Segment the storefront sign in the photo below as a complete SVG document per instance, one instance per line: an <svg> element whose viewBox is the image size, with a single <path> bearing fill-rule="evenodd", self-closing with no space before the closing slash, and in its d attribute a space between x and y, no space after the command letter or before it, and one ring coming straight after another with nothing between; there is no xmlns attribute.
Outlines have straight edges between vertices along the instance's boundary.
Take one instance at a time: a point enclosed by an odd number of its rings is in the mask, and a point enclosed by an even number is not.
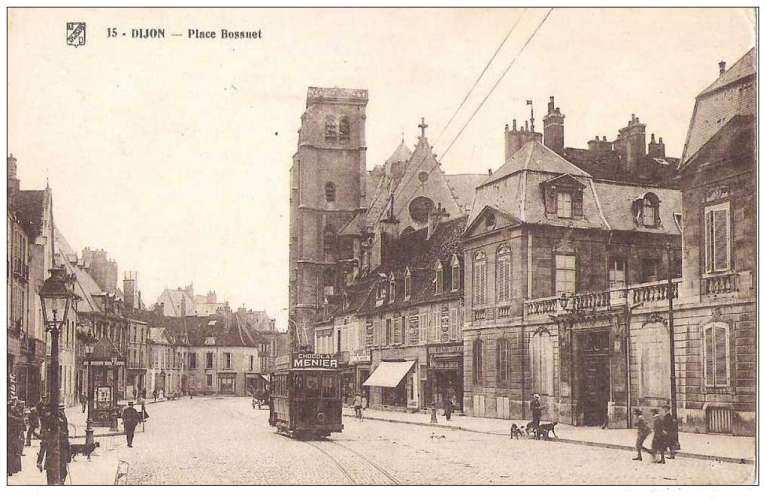
<svg viewBox="0 0 766 500"><path fill-rule="evenodd" d="M292 361L291 365L293 369L318 368L338 368L338 362L336 354L299 353L294 353L292 356Z"/></svg>
<svg viewBox="0 0 766 500"><path fill-rule="evenodd" d="M371 357L369 354L361 353L350 353L349 364L355 364L368 363L371 361Z"/></svg>
<svg viewBox="0 0 766 500"><path fill-rule="evenodd" d="M439 370L459 370L460 363L460 359L456 357L445 357L447 358L433 357L431 364L432 369Z"/></svg>
<svg viewBox="0 0 766 500"><path fill-rule="evenodd" d="M463 350L463 344L453 344L451 345L438 345L429 347L429 352L432 354L462 354Z"/></svg>

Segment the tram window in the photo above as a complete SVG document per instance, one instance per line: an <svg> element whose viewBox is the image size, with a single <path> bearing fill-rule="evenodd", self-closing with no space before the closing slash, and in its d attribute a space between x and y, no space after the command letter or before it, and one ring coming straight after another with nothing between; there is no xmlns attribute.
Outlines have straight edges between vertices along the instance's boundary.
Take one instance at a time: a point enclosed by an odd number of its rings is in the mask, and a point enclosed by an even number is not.
<svg viewBox="0 0 766 500"><path fill-rule="evenodd" d="M332 375L324 375L322 379L322 398L337 398L337 378Z"/></svg>
<svg viewBox="0 0 766 500"><path fill-rule="evenodd" d="M302 374L295 374L293 380L293 388L297 394L302 394L304 390L304 375Z"/></svg>
<svg viewBox="0 0 766 500"><path fill-rule="evenodd" d="M306 374L305 377L305 397L319 397L319 385L318 376L313 374L310 375Z"/></svg>

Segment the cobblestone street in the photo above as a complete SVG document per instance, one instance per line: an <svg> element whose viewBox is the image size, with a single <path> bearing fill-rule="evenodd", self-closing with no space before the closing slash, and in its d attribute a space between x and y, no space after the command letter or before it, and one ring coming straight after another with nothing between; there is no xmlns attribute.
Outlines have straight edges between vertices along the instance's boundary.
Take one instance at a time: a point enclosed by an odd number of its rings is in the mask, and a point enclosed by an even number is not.
<svg viewBox="0 0 766 500"><path fill-rule="evenodd" d="M754 466L690 459L677 459L664 465L632 461L632 452L533 440L512 440L496 436L446 429L437 429L378 421L358 421L345 417L345 430L325 441L298 441L276 434L268 424L268 410L253 410L247 398L194 398L150 406L151 417L143 433L137 433L133 449L122 444L115 452L129 465L128 484L499 484L660 484L664 485L699 484L746 484L753 480Z"/></svg>

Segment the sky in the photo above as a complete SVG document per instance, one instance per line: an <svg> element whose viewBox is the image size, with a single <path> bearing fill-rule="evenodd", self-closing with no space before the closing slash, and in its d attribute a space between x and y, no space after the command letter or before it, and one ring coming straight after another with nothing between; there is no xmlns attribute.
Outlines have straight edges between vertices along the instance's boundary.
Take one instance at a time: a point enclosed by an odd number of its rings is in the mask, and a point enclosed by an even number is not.
<svg viewBox="0 0 766 500"><path fill-rule="evenodd" d="M288 173L309 86L367 88L367 168L383 162L402 139L414 146L421 116L429 123L428 136L447 173L480 173L503 163L503 127L515 117L521 122L529 117L528 99L533 100L538 131L550 95L565 115L565 145L579 148L596 135L613 139L634 112L653 134L663 137L668 156L680 157L696 94L717 78L719 60L732 64L755 44L755 13L749 9L556 9L522 50L548 9L10 9L8 30L8 152L17 157L22 189L53 188L55 222L73 248L104 248L118 263L120 273L136 270L145 303L152 304L163 290L193 283L197 294L215 289L220 300L268 312L286 327L288 292ZM518 24L449 128L447 122L516 20ZM84 21L87 25L86 44L76 48L65 43L66 21ZM220 29L262 32L259 40L221 40ZM165 28L166 39L132 39L131 28ZM444 151L510 64L509 70L445 156ZM217 39L189 39L187 29L217 30ZM118 37L106 37L113 26Z"/></svg>

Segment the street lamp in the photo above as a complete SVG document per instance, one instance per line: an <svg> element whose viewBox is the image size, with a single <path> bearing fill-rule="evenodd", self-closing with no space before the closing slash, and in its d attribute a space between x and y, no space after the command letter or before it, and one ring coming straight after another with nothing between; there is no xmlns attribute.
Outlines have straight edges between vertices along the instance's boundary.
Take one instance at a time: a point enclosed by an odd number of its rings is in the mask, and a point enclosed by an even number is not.
<svg viewBox="0 0 766 500"><path fill-rule="evenodd" d="M66 322L71 303L75 295L70 289L68 285L71 279L66 273L63 267L50 269L51 276L44 283L39 292L41 298L43 318L46 329L51 335L51 361L49 369L49 385L50 421L49 425L47 454L49 454L49 461L51 467L49 483L58 485L62 484L61 457L61 441L58 412L60 392L59 367L59 337L62 327Z"/></svg>
<svg viewBox="0 0 766 500"><path fill-rule="evenodd" d="M86 431L86 448L94 442L94 428L93 430L91 415L93 399L93 391L91 371L92 355L94 351L96 340L92 334L89 334L86 338L84 348L86 356L87 366L86 364L87 394L87 408Z"/></svg>
<svg viewBox="0 0 766 500"><path fill-rule="evenodd" d="M674 420L677 420L677 403L676 380L675 351L673 312L673 297L674 293L673 280L673 265L672 246L669 240L665 245L668 263L667 276L668 321L670 361L671 395L671 413Z"/></svg>

